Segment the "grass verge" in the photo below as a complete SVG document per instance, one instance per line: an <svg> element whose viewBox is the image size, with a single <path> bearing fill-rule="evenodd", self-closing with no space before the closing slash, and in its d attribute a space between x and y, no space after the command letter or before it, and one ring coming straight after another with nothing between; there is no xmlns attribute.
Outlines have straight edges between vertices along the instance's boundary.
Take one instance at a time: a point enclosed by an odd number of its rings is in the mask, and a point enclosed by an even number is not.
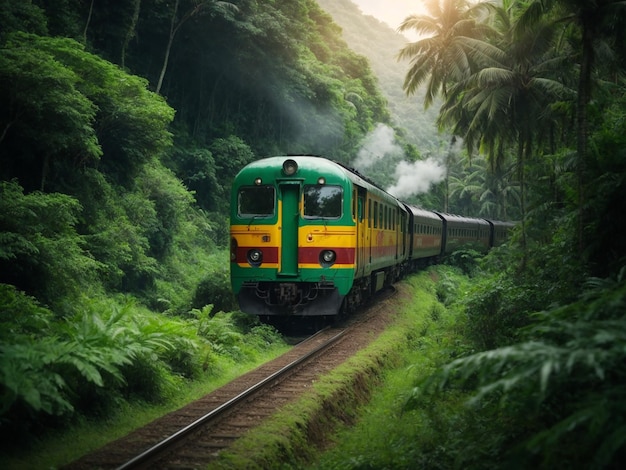
<svg viewBox="0 0 626 470"><path fill-rule="evenodd" d="M309 392L296 402L287 406L264 424L249 433L220 455L219 460L210 468L227 469L301 468L308 465L318 465L323 469L327 463L334 465L333 451L318 461L319 449L329 447L331 443L328 438L332 430L346 429L358 422L365 423L367 414L374 419L371 425L356 439L371 449L393 428L396 417L386 419L384 425L379 424L389 410L386 406L399 407L403 397L397 396L375 398L381 402L372 411L367 404L374 390L389 380L407 380L406 385L411 382L405 366L421 358L417 366L424 373L430 372L444 359L440 356L450 357L449 347L454 344L455 336L450 336L448 328L452 321L446 314L446 309L437 301L434 270L410 277L403 284L411 293L409 300L401 305L395 322L370 345L329 374L321 378ZM336 468L356 468L349 463L370 458L357 451L354 461L345 454L346 450L337 446L338 457L349 458L345 465Z"/></svg>

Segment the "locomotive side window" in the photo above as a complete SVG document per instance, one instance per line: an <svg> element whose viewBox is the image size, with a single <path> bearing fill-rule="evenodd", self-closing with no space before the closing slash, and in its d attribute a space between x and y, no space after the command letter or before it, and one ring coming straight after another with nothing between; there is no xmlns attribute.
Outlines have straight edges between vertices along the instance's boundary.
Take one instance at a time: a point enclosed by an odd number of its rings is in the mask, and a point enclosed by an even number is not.
<svg viewBox="0 0 626 470"><path fill-rule="evenodd" d="M342 203L343 191L342 187L329 185L324 186L318 185L304 185L304 216L307 218L321 218L325 219L332 218L340 218L342 214Z"/></svg>
<svg viewBox="0 0 626 470"><path fill-rule="evenodd" d="M274 215L275 201L275 191L273 186L251 186L240 188L238 195L238 215L241 217L269 217Z"/></svg>

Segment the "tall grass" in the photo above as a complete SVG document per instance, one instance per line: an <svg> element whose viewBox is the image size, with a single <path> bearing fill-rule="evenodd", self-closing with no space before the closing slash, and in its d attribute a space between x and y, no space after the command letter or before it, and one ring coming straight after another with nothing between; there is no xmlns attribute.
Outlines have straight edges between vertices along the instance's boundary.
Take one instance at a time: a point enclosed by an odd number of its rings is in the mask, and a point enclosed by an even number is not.
<svg viewBox="0 0 626 470"><path fill-rule="evenodd" d="M375 392L370 403L363 407L358 423L350 428L346 428L331 439L338 444L322 456L311 468L320 469L379 469L450 468L453 464L453 459L447 452L441 436L458 418L457 410L462 407L461 397L455 393L450 393L421 410L408 409L404 406L411 397L416 381L423 380L452 358L464 353L469 347L461 335L462 329L457 322L457 312L445 308L437 299L444 294L432 279L447 283L444 291L454 285L467 288L467 280L447 266L439 266L424 273L411 277L407 281L414 289L414 297L403 313L407 318L407 326L415 331L406 344L398 345L403 351L404 358L400 367L387 372L383 378L384 385Z"/></svg>

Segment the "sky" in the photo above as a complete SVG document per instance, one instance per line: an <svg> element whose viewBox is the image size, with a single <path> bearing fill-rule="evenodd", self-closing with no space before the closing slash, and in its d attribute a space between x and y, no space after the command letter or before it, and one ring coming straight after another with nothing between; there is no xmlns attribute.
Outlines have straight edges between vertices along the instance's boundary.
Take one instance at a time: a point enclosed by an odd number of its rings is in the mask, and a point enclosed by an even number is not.
<svg viewBox="0 0 626 470"><path fill-rule="evenodd" d="M359 7L361 11L365 14L373 16L386 23L396 31L398 27L410 14L425 14L425 9L422 0L350 0Z"/></svg>

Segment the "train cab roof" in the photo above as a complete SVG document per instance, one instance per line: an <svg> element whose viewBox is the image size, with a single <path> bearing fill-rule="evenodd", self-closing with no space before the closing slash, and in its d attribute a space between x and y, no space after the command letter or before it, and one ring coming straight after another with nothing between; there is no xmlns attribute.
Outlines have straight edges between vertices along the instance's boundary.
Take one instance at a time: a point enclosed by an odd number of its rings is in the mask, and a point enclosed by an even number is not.
<svg viewBox="0 0 626 470"><path fill-rule="evenodd" d="M270 180L276 180L290 178L302 178L307 179L316 177L321 174L326 178L342 181L346 179L346 173L344 169L330 160L321 157L311 156L273 156L254 161L247 165L237 174L236 179L244 183L247 177L251 177L250 185L257 176Z"/></svg>
<svg viewBox="0 0 626 470"><path fill-rule="evenodd" d="M372 181L362 175L356 170L340 163L321 156L311 155L283 155L264 158L254 161L243 168L237 175L235 179L235 184L252 184L256 181L285 181L289 179L301 180L314 182L323 180L327 183L338 184L346 184L351 183L377 195L390 203L395 203L404 211L404 205L394 197L379 187Z"/></svg>

